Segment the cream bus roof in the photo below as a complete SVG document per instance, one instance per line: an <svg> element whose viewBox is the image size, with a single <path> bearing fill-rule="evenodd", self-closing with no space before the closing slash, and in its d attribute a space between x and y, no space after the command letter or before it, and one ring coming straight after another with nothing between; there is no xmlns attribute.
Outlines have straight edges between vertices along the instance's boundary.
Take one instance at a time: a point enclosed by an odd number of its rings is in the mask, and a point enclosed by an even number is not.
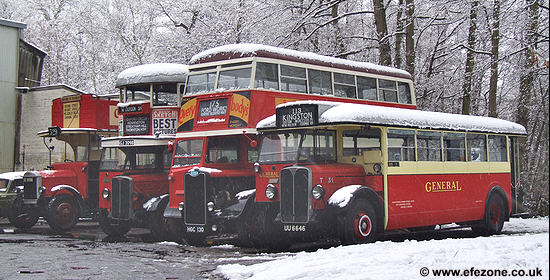
<svg viewBox="0 0 550 280"><path fill-rule="evenodd" d="M148 64L132 67L124 70L117 76L116 87L121 87L127 85L155 83L178 82L185 82L188 71L188 66L183 64L167 63L156 63L152 64Z"/></svg>
<svg viewBox="0 0 550 280"><path fill-rule="evenodd" d="M256 56L263 57L286 60L343 69L352 70L375 74L388 75L407 79L411 79L410 74L406 71L399 69L366 62L362 62L343 59L321 55L315 53L299 51L258 44L230 44L206 50L195 55L190 60L190 64L204 63L222 60Z"/></svg>
<svg viewBox="0 0 550 280"><path fill-rule="evenodd" d="M277 108L303 104L314 104L318 106L318 115L319 124L342 123L352 123L395 126L430 129L436 129L485 132L515 134L526 135L526 130L522 125L501 119L488 117L454 114L387 107L359 104L319 101L297 101L279 105ZM276 116L273 115L259 122L256 128L276 128Z"/></svg>

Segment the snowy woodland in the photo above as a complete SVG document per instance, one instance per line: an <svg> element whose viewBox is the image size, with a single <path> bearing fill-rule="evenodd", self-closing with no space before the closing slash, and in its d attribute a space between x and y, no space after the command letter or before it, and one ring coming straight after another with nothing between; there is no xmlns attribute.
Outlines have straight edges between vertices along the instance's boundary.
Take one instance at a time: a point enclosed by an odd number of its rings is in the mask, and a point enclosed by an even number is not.
<svg viewBox="0 0 550 280"><path fill-rule="evenodd" d="M519 192L525 210L535 215L549 215L549 61L549 0L272 0L0 0L0 17L27 23L24 39L47 52L42 81L43 85L63 83L94 94L113 93L116 76L124 69L141 64L162 62L185 63L195 54L206 49L232 43L256 43L313 52L325 55L392 66L409 71L414 77L418 108L424 110L496 117L520 123L527 128L528 135L522 143L522 185Z"/></svg>

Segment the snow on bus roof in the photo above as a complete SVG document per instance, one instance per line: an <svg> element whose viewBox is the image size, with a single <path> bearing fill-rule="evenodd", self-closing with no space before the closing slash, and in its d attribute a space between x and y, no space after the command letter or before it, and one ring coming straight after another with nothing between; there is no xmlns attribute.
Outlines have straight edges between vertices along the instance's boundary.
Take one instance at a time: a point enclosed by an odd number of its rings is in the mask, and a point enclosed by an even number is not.
<svg viewBox="0 0 550 280"><path fill-rule="evenodd" d="M362 62L326 56L310 52L300 51L264 45L256 44L243 43L241 44L231 44L217 47L203 51L193 56L188 63L193 64L205 62L220 55L225 59L254 56L264 56L315 64L320 64L326 66L340 68L352 68L353 70L367 72L377 74L383 74L396 76L408 79L411 79L410 74L406 71L399 69L375 64L367 62ZM230 57L223 57L224 54ZM230 54L236 54L232 57Z"/></svg>
<svg viewBox="0 0 550 280"><path fill-rule="evenodd" d="M150 64L140 65L123 70L117 77L116 87L135 84L157 83L168 82L185 82L188 71L188 66L183 64L169 63L154 63Z"/></svg>
<svg viewBox="0 0 550 280"><path fill-rule="evenodd" d="M525 135L527 130L521 125L513 122L500 119L489 117L465 115L389 107L324 101L298 101L281 104L277 108L303 104L313 104L318 105L319 120L319 124L340 123L380 124L393 126L429 129L442 129L466 131L518 134ZM276 119L274 115L261 121L257 124L257 128L276 128Z"/></svg>

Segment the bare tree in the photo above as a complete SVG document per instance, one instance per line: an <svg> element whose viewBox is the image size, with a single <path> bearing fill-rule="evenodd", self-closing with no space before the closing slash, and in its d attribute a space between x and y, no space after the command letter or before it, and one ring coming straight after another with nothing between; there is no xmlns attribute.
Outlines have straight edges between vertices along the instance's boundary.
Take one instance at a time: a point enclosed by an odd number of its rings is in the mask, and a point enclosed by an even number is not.
<svg viewBox="0 0 550 280"><path fill-rule="evenodd" d="M491 27L491 73L490 77L489 98L489 117L497 117L497 93L498 71L499 50L500 34L500 0L493 0L493 11Z"/></svg>
<svg viewBox="0 0 550 280"><path fill-rule="evenodd" d="M386 9L384 5L383 0L373 0L374 16L375 23L379 45L379 63L383 65L392 66L391 57L391 50L389 40L387 24L386 17Z"/></svg>
<svg viewBox="0 0 550 280"><path fill-rule="evenodd" d="M462 101L462 114L469 115L471 112L471 101L472 79L475 61L475 53L474 51L476 39L477 21L477 11L479 4L479 0L472 0L470 7L470 16L468 36L468 45L464 78L463 90Z"/></svg>

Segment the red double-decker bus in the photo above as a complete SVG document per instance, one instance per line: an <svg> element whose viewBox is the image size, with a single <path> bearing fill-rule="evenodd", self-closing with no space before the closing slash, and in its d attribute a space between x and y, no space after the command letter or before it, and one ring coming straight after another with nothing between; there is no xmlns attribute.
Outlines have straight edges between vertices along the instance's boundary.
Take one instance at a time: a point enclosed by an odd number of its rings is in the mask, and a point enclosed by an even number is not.
<svg viewBox="0 0 550 280"><path fill-rule="evenodd" d="M118 237L125 234L133 227L142 227L150 229L155 239L162 240L171 239L162 215L168 201L159 197L168 195L168 174L171 163L172 153L168 146L175 138L181 94L188 70L187 65L161 63L142 65L126 69L118 75L116 85L120 90L120 103L118 103L119 121L119 136L102 139L101 144L103 151L100 166L99 225L110 237Z"/></svg>
<svg viewBox="0 0 550 280"><path fill-rule="evenodd" d="M518 138L526 134L524 126L499 119L356 104L305 102L295 102L278 106L276 115L259 123L258 128L262 139L256 170L256 210L254 218L249 221L249 230L253 232L257 246L281 247L297 240L312 240L322 237L337 237L344 244L372 242L384 231L398 229L423 230L434 229L435 225L454 223L470 227L479 232L489 234L499 233L512 211L512 187L519 183Z"/></svg>
<svg viewBox="0 0 550 280"><path fill-rule="evenodd" d="M99 179L100 143L100 137L113 136L117 134L116 100L87 94L66 96L52 101L52 127L37 134L44 138L44 142L49 149L53 149L47 138L54 138L65 142L65 153L63 162L50 163L49 169L38 171L27 171L23 177L24 186L23 191L13 203L11 220L15 227L30 228L35 224L39 216L43 216L54 231L59 232L67 231L74 227L80 217L87 216L94 216L98 208Z"/></svg>
<svg viewBox="0 0 550 280"><path fill-rule="evenodd" d="M170 178L169 206L164 215L188 243L199 245L204 243L206 237L237 233L253 210L248 208L254 200L255 181L253 167L257 154L256 124L262 119L275 113L275 105L298 100L315 100L349 102L412 109L416 108L411 76L405 71L373 64L334 58L311 53L253 44L234 44L207 50L194 56L190 62L185 94L182 98ZM240 237L245 243L250 235L248 231L242 231Z"/></svg>

